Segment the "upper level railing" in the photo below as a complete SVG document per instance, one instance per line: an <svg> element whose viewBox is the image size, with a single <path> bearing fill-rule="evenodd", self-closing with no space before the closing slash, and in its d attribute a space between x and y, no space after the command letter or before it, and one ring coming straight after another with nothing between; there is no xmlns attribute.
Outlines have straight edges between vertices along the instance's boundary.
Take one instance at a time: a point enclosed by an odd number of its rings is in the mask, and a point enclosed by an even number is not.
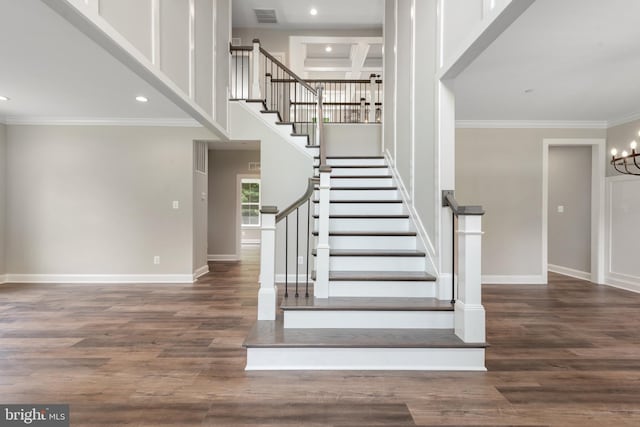
<svg viewBox="0 0 640 427"><path fill-rule="evenodd" d="M231 80L230 95L231 99L260 99L264 101L268 110L278 112L281 122L293 124L295 135L307 135L311 145L317 144L317 123L380 123L382 119L383 91L381 77L374 74L367 80L304 80L259 45L259 40L254 40L254 46L231 46ZM324 87L324 109L321 116L317 113L317 93L318 87Z"/></svg>

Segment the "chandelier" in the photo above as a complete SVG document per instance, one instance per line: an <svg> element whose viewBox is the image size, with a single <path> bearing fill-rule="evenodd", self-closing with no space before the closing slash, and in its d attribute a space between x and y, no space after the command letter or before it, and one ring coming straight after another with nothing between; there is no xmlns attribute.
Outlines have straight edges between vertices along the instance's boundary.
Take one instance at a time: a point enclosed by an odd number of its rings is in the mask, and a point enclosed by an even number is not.
<svg viewBox="0 0 640 427"><path fill-rule="evenodd" d="M630 143L631 154L624 149L620 154L615 147L611 151L612 158L610 162L617 171L622 174L640 176L640 162L637 157L640 157L640 153L636 151L638 144L635 140Z"/></svg>

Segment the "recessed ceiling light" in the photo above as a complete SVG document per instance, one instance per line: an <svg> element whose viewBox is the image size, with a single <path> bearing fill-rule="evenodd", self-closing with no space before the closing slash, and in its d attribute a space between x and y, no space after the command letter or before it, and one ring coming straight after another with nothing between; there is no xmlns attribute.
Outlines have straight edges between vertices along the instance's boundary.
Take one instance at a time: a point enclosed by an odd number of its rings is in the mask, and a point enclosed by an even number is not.
<svg viewBox="0 0 640 427"><path fill-rule="evenodd" d="M4 96L0 96L0 101L8 101L11 99L8 97Z"/></svg>
<svg viewBox="0 0 640 427"><path fill-rule="evenodd" d="M332 51L332 47L329 45L325 47L325 51L327 52L331 52Z"/></svg>
<svg viewBox="0 0 640 427"><path fill-rule="evenodd" d="M141 96L136 96L135 100L141 103L145 103L148 102L148 98L140 95Z"/></svg>
<svg viewBox="0 0 640 427"><path fill-rule="evenodd" d="M317 9L315 8L311 8L309 12L312 16L316 16L318 13Z"/></svg>

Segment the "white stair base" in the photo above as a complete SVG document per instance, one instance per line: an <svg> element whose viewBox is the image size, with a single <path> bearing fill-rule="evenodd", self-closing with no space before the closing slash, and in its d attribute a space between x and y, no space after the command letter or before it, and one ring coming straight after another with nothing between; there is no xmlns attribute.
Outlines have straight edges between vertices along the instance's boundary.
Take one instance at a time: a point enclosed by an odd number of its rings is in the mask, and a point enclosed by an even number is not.
<svg viewBox="0 0 640 427"><path fill-rule="evenodd" d="M435 282L411 281L402 282L384 281L379 282L363 281L329 281L329 297L394 297L417 298L432 298L436 296Z"/></svg>
<svg viewBox="0 0 640 427"><path fill-rule="evenodd" d="M448 371L486 371L484 364L485 348L334 348L328 347L318 348L314 347L300 348L279 347L274 348L248 347L247 352L247 359L246 370L361 370Z"/></svg>
<svg viewBox="0 0 640 427"><path fill-rule="evenodd" d="M307 329L387 329L452 329L454 325L454 311L407 311L393 310L387 311L375 310L284 310L284 328Z"/></svg>

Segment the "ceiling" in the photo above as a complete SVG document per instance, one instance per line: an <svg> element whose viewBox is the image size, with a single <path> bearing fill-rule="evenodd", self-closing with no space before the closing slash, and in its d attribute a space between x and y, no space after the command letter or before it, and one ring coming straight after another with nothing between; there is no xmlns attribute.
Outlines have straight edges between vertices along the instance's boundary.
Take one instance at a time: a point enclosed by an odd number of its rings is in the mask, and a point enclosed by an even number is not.
<svg viewBox="0 0 640 427"><path fill-rule="evenodd" d="M640 14L640 0L538 0L458 77L455 82L457 119L462 120L541 120L578 121L616 121L640 111L640 26L637 21Z"/></svg>
<svg viewBox="0 0 640 427"><path fill-rule="evenodd" d="M300 29L349 29L382 28L384 9L383 0L232 0L233 28L257 28ZM275 9L278 24L258 24L254 9ZM319 13L313 17L309 12L314 7Z"/></svg>
<svg viewBox="0 0 640 427"><path fill-rule="evenodd" d="M150 123L165 120L188 123L190 119L186 114L148 84L39 0L0 0L0 56L2 63L0 67L0 95L12 98L7 102L0 102L0 121L44 120L68 119L72 121L98 119L102 121L114 120L133 121L145 118ZM145 105L135 101L136 95L144 95L150 100Z"/></svg>

